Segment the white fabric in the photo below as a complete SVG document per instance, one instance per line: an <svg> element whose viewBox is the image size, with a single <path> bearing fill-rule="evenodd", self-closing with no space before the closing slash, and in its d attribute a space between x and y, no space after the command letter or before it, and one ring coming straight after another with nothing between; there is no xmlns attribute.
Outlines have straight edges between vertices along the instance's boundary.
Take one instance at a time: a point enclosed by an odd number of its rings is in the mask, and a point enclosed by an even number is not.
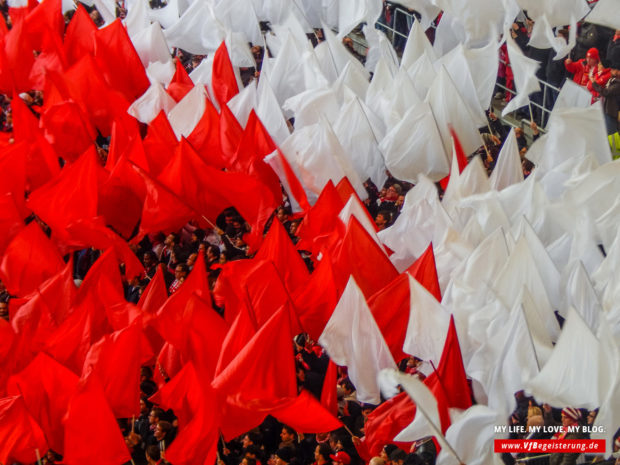
<svg viewBox="0 0 620 465"><path fill-rule="evenodd" d="M449 14L452 18L458 18L458 21L462 24L466 34L467 39L463 42L474 46L478 46L482 43L486 43L490 37L496 35L495 31L501 31L504 20L505 12L502 3L496 0L468 0L466 3L459 0L435 0L435 4Z"/></svg>
<svg viewBox="0 0 620 465"><path fill-rule="evenodd" d="M465 55L465 50L462 44L461 44L445 55L435 63L436 70L440 72L440 67L443 66L448 73L459 94L467 105L471 114L475 119L475 124L479 127L483 126L487 123L484 111L487 107L481 106L476 87L474 83L473 77L470 71L468 61ZM497 76L497 62L494 67L493 74Z"/></svg>
<svg viewBox="0 0 620 465"><path fill-rule="evenodd" d="M360 289L351 276L338 303L318 340L319 344L325 348L331 359L335 363L342 366L347 366L349 376L356 389L357 401L377 404L380 403L380 391L377 378L381 370L387 368L396 369L396 364Z"/></svg>
<svg viewBox="0 0 620 465"><path fill-rule="evenodd" d="M416 20L412 26L403 52L400 66L407 71L422 55L426 55L430 60L434 62L436 57L431 44L424 32L423 26Z"/></svg>
<svg viewBox="0 0 620 465"><path fill-rule="evenodd" d="M431 106L443 143L446 154L452 154L452 144L449 126L453 127L458 136L466 156L469 155L482 145L482 141L476 121L476 117L472 115L445 68L443 66L438 73L438 77L430 89L426 99Z"/></svg>
<svg viewBox="0 0 620 465"><path fill-rule="evenodd" d="M540 86L537 79L536 74L540 66L540 63L530 58L526 57L512 38L509 32L505 32L504 35L506 41L508 54L511 66L514 76L515 85L517 93L506 106L502 112L503 116L524 106L529 103L529 95L540 90Z"/></svg>
<svg viewBox="0 0 620 465"><path fill-rule="evenodd" d="M263 45L263 40L258 21L251 0L226 0L228 1L218 3L215 9L215 15L226 27L235 32L242 33L246 37L246 42L250 42L255 45Z"/></svg>
<svg viewBox="0 0 620 465"><path fill-rule="evenodd" d="M161 63L167 63L172 61L171 54L163 33L159 24L155 22L131 37L132 42L144 66L148 67L150 63L160 62Z"/></svg>
<svg viewBox="0 0 620 465"><path fill-rule="evenodd" d="M394 88L394 78L384 60L380 59L376 67L373 77L367 90L365 104L385 123L390 119L391 109L391 101L390 97Z"/></svg>
<svg viewBox="0 0 620 465"><path fill-rule="evenodd" d="M441 9L436 6L433 2L433 0L400 0L398 3L409 9L412 9L418 12L421 16L421 25L423 30L427 30L431 25L438 15L440 13ZM417 22L417 18L415 21Z"/></svg>
<svg viewBox="0 0 620 465"><path fill-rule="evenodd" d="M432 63L427 55L422 55L407 71L421 100L426 98L430 89L437 78L437 74L434 69Z"/></svg>
<svg viewBox="0 0 620 465"><path fill-rule="evenodd" d="M320 89L310 89L288 98L284 103L282 107L286 115L291 115L295 117L295 128L300 129L306 126L318 123L320 118L323 117L329 120L333 124L340 112L340 107L337 100L336 94L332 88L322 88Z"/></svg>
<svg viewBox="0 0 620 465"><path fill-rule="evenodd" d="M412 276L408 276L410 289L410 313L406 335L403 347L404 352L422 359L431 361L437 366L441 357L450 321L450 313L438 302L436 298L417 281Z"/></svg>
<svg viewBox="0 0 620 465"><path fill-rule="evenodd" d="M195 1L180 18L180 19L171 26L165 29L164 34L169 46L180 48L194 54L203 55L215 51L226 37L226 30L223 24L216 19L212 4L207 2Z"/></svg>
<svg viewBox="0 0 620 465"><path fill-rule="evenodd" d="M257 90L256 81L252 81L236 95L230 99L227 105L242 127L246 126L251 111L257 107Z"/></svg>
<svg viewBox="0 0 620 465"><path fill-rule="evenodd" d="M464 48L464 54L468 64L468 69L471 74L481 108L485 110L490 107L497 78L497 72L499 61L499 46L494 38L485 46L481 48Z"/></svg>
<svg viewBox="0 0 620 465"><path fill-rule="evenodd" d="M615 30L620 29L620 12L617 0L599 0L590 13L584 20L594 24L598 24Z"/></svg>
<svg viewBox="0 0 620 465"><path fill-rule="evenodd" d="M529 16L536 21L543 15L547 17L551 27L557 27L570 24L572 16L577 20L581 20L590 10L586 0L549 0L542 2L538 0L517 0L518 5L524 10L527 10Z"/></svg>
<svg viewBox="0 0 620 465"><path fill-rule="evenodd" d="M559 339L548 362L537 376L530 380L527 386L528 391L540 402L545 402L551 405L565 406L569 405L578 408L586 408L590 410L600 406L610 386L602 383L607 377L607 373L602 372L608 367L603 367L601 361L605 359L600 342L575 310L570 308Z"/></svg>
<svg viewBox="0 0 620 465"><path fill-rule="evenodd" d="M376 66L380 59L383 59L388 66L392 75L395 75L398 69L399 65L398 57L392 46L390 40L386 37L385 33L367 25L363 29L364 35L369 46L366 56L365 67L369 73L373 73Z"/></svg>
<svg viewBox="0 0 620 465"><path fill-rule="evenodd" d="M158 61L150 63L146 69L147 76L151 83L158 83L163 86L167 86L170 82L176 71L175 66L172 61L168 61L163 63Z"/></svg>
<svg viewBox="0 0 620 465"><path fill-rule="evenodd" d="M165 7L157 9L149 9L148 14L149 18L152 22L156 22L160 24L162 28L167 28L171 27L174 23L178 21L180 16L179 4L179 0L169 0Z"/></svg>
<svg viewBox="0 0 620 465"><path fill-rule="evenodd" d="M362 22L366 22L369 24L374 25L381 13L382 8L382 4L381 0L339 0L338 23L338 38L341 39L350 33L356 26Z"/></svg>
<svg viewBox="0 0 620 465"><path fill-rule="evenodd" d="M195 127L204 113L206 106L205 98L208 97L203 86L197 85L181 99L168 114L168 119L173 130L178 140L182 137L188 137Z"/></svg>
<svg viewBox="0 0 620 465"><path fill-rule="evenodd" d="M143 123L148 124L163 110L167 115L177 103L174 100L164 89L160 83L154 82L143 95L133 102L127 111L130 115L134 116L137 120Z"/></svg>
<svg viewBox="0 0 620 465"><path fill-rule="evenodd" d="M385 162L392 175L401 180L416 183L420 174L424 174L434 181L438 181L447 175L449 171L449 164L442 145L442 140L429 103L421 103L411 108L405 115L400 122L389 131L378 147L385 157Z"/></svg>
<svg viewBox="0 0 620 465"><path fill-rule="evenodd" d="M512 128L505 141L500 152L494 169L489 179L492 189L501 190L513 184L521 182L524 179L520 156L515 134Z"/></svg>
<svg viewBox="0 0 620 465"><path fill-rule="evenodd" d="M339 75L344 69L347 63L352 63L352 66L357 67L360 72L368 78L369 78L369 74L361 63L349 52L338 38L333 33L328 26L324 25L323 28L325 39L329 47L329 49Z"/></svg>
<svg viewBox="0 0 620 465"><path fill-rule="evenodd" d="M494 453L494 440L499 439L500 435L494 432L494 426L505 424L505 419L498 415L498 413L484 405L474 405L455 418L445 434L447 440L454 448L461 462L449 451L442 449L437 457L436 465L459 465L463 463L470 465L503 465L501 454Z"/></svg>
<svg viewBox="0 0 620 465"><path fill-rule="evenodd" d="M516 404L514 393L525 388L525 382L537 375L540 370L530 332L521 306L517 305L511 311L508 319L501 329L491 336L488 340L473 356L467 367L467 374L479 381L484 388L488 399L488 406L499 413L502 418L507 418L514 411Z"/></svg>
<svg viewBox="0 0 620 465"><path fill-rule="evenodd" d="M571 107L586 108L590 106L591 102L591 93L585 88L579 85L570 79L567 79L563 85L553 107L553 111L565 109L570 109Z"/></svg>
<svg viewBox="0 0 620 465"><path fill-rule="evenodd" d="M344 85L363 101L365 101L369 84L367 75L361 72L360 68L353 66L350 62L345 65L345 67L333 85L334 90L339 94L339 98L341 98L340 94L344 93ZM330 63L331 61L331 55L330 57Z"/></svg>
<svg viewBox="0 0 620 465"><path fill-rule="evenodd" d="M361 200L367 198L367 193L355 170L344 153L343 149L326 119L322 118L318 124L307 126L294 132L284 143L281 148L291 166L295 167L297 176L302 182L309 197L316 199L329 179L336 185L343 177L347 177Z"/></svg>
<svg viewBox="0 0 620 465"><path fill-rule="evenodd" d="M130 37L132 37L145 29L150 25L150 21L148 17L148 4L147 0L135 0L132 2L127 4L127 14L123 22Z"/></svg>
<svg viewBox="0 0 620 465"><path fill-rule="evenodd" d="M341 108L337 119L333 125L333 129L341 144L359 176L363 180L370 178L376 186L383 186L387 178L385 163L378 142L383 136L382 124L374 114L359 98L355 97L348 102Z"/></svg>
<svg viewBox="0 0 620 465"><path fill-rule="evenodd" d="M391 128L401 122L405 114L414 106L418 106L421 102L414 85L406 71L399 69L394 77L392 89L390 89L387 96L389 99L389 113L385 115L386 119L385 121L386 127Z"/></svg>
<svg viewBox="0 0 620 465"><path fill-rule="evenodd" d="M577 311L593 333L597 333L601 319L604 318L602 308L588 274L583 264L578 260L569 265L566 271L567 275L562 284L565 290L563 307L572 307Z"/></svg>
<svg viewBox="0 0 620 465"><path fill-rule="evenodd" d="M269 82L268 76L264 74L259 81L257 92L257 104L256 111L257 115L272 138L277 145L281 146L290 134L286 121Z"/></svg>

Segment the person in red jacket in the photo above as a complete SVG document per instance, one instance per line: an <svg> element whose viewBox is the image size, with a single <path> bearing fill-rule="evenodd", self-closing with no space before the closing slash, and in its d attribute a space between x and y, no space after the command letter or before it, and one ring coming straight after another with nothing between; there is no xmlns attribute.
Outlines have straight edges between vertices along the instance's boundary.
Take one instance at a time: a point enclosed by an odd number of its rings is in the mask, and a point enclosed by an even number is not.
<svg viewBox="0 0 620 465"><path fill-rule="evenodd" d="M590 72L594 72L598 69L598 65L600 61L598 49L592 48L588 50L585 59L581 59L574 63L569 57L565 61L565 67L567 71L573 74L573 81L582 86L587 86L589 79Z"/></svg>

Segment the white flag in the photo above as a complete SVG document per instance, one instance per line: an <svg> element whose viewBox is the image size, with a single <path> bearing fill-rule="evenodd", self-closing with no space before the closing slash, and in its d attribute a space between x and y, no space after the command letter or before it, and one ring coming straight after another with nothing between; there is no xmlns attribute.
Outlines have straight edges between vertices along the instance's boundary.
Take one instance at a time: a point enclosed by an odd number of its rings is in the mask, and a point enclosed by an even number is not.
<svg viewBox="0 0 620 465"><path fill-rule="evenodd" d="M143 123L148 124L163 110L166 114L170 112L176 104L174 100L164 89L160 83L154 82L144 94L131 104L127 112L138 120Z"/></svg>
<svg viewBox="0 0 620 465"><path fill-rule="evenodd" d="M522 182L524 178L521 164L521 160L515 134L512 128L503 145L498 157L496 164L490 177L490 181L492 189L499 190L516 183Z"/></svg>
<svg viewBox="0 0 620 465"><path fill-rule="evenodd" d="M396 365L380 330L366 302L365 298L354 279L350 277L346 287L334 311L318 341L326 350L333 362L342 366L347 366L349 376L357 391L357 399L361 402L379 404L381 400L378 379L379 372L383 369L388 368L396 369Z"/></svg>

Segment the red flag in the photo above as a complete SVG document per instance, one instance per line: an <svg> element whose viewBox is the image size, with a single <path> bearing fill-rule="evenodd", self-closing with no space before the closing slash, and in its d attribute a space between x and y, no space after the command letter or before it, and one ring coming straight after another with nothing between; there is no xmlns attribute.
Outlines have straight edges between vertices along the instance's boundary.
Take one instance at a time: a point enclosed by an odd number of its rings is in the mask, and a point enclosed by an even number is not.
<svg viewBox="0 0 620 465"><path fill-rule="evenodd" d="M179 432L174 441L166 450L166 459L178 465L191 465L210 464L215 460L218 438L219 417L218 413L219 409L214 392L210 385L202 379L199 372L192 364L188 362L177 375L150 399L166 408L172 408L179 419Z"/></svg>
<svg viewBox="0 0 620 465"><path fill-rule="evenodd" d="M336 227L339 222L338 216L345 204L340 198L331 180L324 187L315 204L306 214L296 233L301 239L297 246L299 250L319 251L318 247L314 247L314 243L321 237L329 235Z"/></svg>
<svg viewBox="0 0 620 465"><path fill-rule="evenodd" d="M410 310L410 298L409 279L407 274L403 273L391 282L368 298L368 305L383 335L393 357L397 361L401 360L407 356L403 351L403 344L405 340L409 320Z"/></svg>
<svg viewBox="0 0 620 465"><path fill-rule="evenodd" d="M178 141L170 124L164 112L162 111L152 120L148 127L147 134L143 141L143 150L146 154L146 158L148 162L148 167L142 166L139 161L128 155L128 158L145 170L153 177L157 177L163 170L174 154ZM200 149L193 147L197 150Z"/></svg>
<svg viewBox="0 0 620 465"><path fill-rule="evenodd" d="M0 196L0 210L2 214L0 217L0 257L4 252L6 247L15 236L24 226L23 221L15 205L12 194L8 193Z"/></svg>
<svg viewBox="0 0 620 465"><path fill-rule="evenodd" d="M94 52L95 44L95 35L97 28L84 7L79 3L77 8L66 30L64 41L66 56L69 64L73 64L79 61L83 56Z"/></svg>
<svg viewBox="0 0 620 465"><path fill-rule="evenodd" d="M150 84L143 65L120 19L117 19L109 25L95 32L96 45L95 50L95 57L100 66L104 77L109 86L114 89L119 90L128 101L133 102L149 88Z"/></svg>
<svg viewBox="0 0 620 465"><path fill-rule="evenodd" d="M128 462L131 458L113 413L109 406L99 380L95 374L91 373L87 378L80 380L75 395L71 398L65 419L65 449L64 462L68 465L79 465L85 463L96 465L107 465ZM96 425L96 436L93 436L93 430L84 425Z"/></svg>
<svg viewBox="0 0 620 465"><path fill-rule="evenodd" d="M141 216L143 204L146 197L146 187L143 179L133 168L123 155L110 174L108 180L100 187L98 202L98 214L105 217L106 224L113 228L123 239L129 239L132 235Z"/></svg>
<svg viewBox="0 0 620 465"><path fill-rule="evenodd" d="M445 395L445 399L449 408L468 409L472 404L469 385L467 381L457 334L453 316L452 316L444 347L437 371L433 373L425 380L425 384L435 393L442 390Z"/></svg>
<svg viewBox="0 0 620 465"><path fill-rule="evenodd" d="M77 387L78 377L68 369L42 352L23 370L9 379L9 392L14 395L21 395L29 412L39 424L44 433L50 448L59 453L64 454L64 428L62 420L67 410L69 401Z"/></svg>
<svg viewBox="0 0 620 465"><path fill-rule="evenodd" d="M257 328L255 323L251 317L247 307L243 306L239 310L236 317L230 326L230 328L223 341L219 358L215 373L217 377L231 362L249 341L254 337L257 332Z"/></svg>
<svg viewBox="0 0 620 465"><path fill-rule="evenodd" d="M193 82L179 59L175 57L176 66L176 70L166 90L171 97L178 103L194 86Z"/></svg>
<svg viewBox="0 0 620 465"><path fill-rule="evenodd" d="M163 274L163 264L158 265L155 274L142 294L138 303L139 307L149 314L156 313L159 309L167 300L168 296Z"/></svg>
<svg viewBox="0 0 620 465"><path fill-rule="evenodd" d="M464 170L468 163L467 158L465 154L457 134L453 127L449 127L453 142L454 146L454 154L457 158L457 161L460 174ZM449 182L450 176L449 175L439 181L441 188L445 190Z"/></svg>
<svg viewBox="0 0 620 465"><path fill-rule="evenodd" d="M30 12L26 18L26 26L32 43L35 50L41 50L44 37L47 31L53 32L60 39L64 32L65 24L62 12L62 0L45 0L40 3Z"/></svg>
<svg viewBox="0 0 620 465"><path fill-rule="evenodd" d="M0 399L0 445L0 463L33 463L37 461L36 450L41 454L47 450L47 443L40 427L28 412L21 396L14 396Z"/></svg>
<svg viewBox="0 0 620 465"><path fill-rule="evenodd" d="M338 413L337 384L338 375L337 370L337 365L330 360L323 383L320 401L324 408L336 416Z"/></svg>
<svg viewBox="0 0 620 465"><path fill-rule="evenodd" d="M239 92L237 81L227 48L224 40L215 52L212 70L212 85L215 96L221 108L224 108L226 103Z"/></svg>
<svg viewBox="0 0 620 465"><path fill-rule="evenodd" d="M26 142L19 142L3 148L0 153L0 192L3 194L12 194L14 203L22 217L28 216L29 212L25 205L26 159L23 153L28 150Z"/></svg>
<svg viewBox="0 0 620 465"><path fill-rule="evenodd" d="M223 156L222 151L220 137L220 117L211 100L205 97L205 111L187 139L188 141L200 156L205 163L217 168L224 168L228 165Z"/></svg>
<svg viewBox="0 0 620 465"><path fill-rule="evenodd" d="M394 443L392 439L414 420L416 411L416 406L406 392L402 392L396 396L384 402L372 412L368 416L365 425L365 437L363 443L366 447L369 453L370 457L379 455L384 445ZM404 450L409 450L411 444L401 444Z"/></svg>
<svg viewBox="0 0 620 465"><path fill-rule="evenodd" d="M116 118L112 124L109 148L105 166L106 170L112 171L118 162L121 156L127 151L129 147L135 139L141 139L137 120L133 120L132 124L126 124L132 120Z"/></svg>
<svg viewBox="0 0 620 465"><path fill-rule="evenodd" d="M295 248L286 231L278 219L274 217L273 221L269 230L261 247L255 256L255 260L271 260L274 264L287 288L290 294L307 284L309 276L308 270L304 262Z"/></svg>
<svg viewBox="0 0 620 465"><path fill-rule="evenodd" d="M18 233L11 241L7 247L0 263L0 277L11 294L21 296L28 294L36 289L40 284L62 270L64 263L53 243L47 238L37 223L32 222Z"/></svg>
<svg viewBox="0 0 620 465"><path fill-rule="evenodd" d="M56 32L51 30L48 26L44 26L41 48L39 48L40 52L37 56L30 72L29 78L35 90L44 90L48 73L53 72L63 73L68 67L68 63L66 58L61 36Z"/></svg>
<svg viewBox="0 0 620 465"><path fill-rule="evenodd" d="M373 294L388 284L397 277L398 273L386 255L353 215L350 220L344 237L333 257L334 271L339 288L344 288L350 276L354 278L367 299Z"/></svg>
<svg viewBox="0 0 620 465"><path fill-rule="evenodd" d="M268 410L281 406L292 398L297 396L297 388L293 349L290 336L290 319L286 306L278 310L274 315L255 335L213 381L213 387L227 396L233 404L243 407L251 406L256 410Z"/></svg>
<svg viewBox="0 0 620 465"><path fill-rule="evenodd" d="M431 294L435 296L438 301L441 302L441 292L438 279L435 260L432 243L431 242L426 250L406 271L428 290Z"/></svg>
<svg viewBox="0 0 620 465"><path fill-rule="evenodd" d="M33 135L39 132L39 126L38 121L33 112L28 108L24 102L18 95L14 94L11 102L11 106L13 119L13 131L15 142L28 141L32 140Z"/></svg>
<svg viewBox="0 0 620 465"><path fill-rule="evenodd" d="M45 139L42 133L37 133L31 142L26 160L26 187L30 193L42 186L57 176L60 172L59 156L52 147Z"/></svg>
<svg viewBox="0 0 620 465"><path fill-rule="evenodd" d="M64 241L69 240L65 227L82 218L90 219L97 215L98 193L98 185L109 176L99 164L95 150L91 149L85 153L75 164L65 166L58 177L35 191L29 196L27 204L36 214L52 228L52 234Z"/></svg>
<svg viewBox="0 0 620 465"><path fill-rule="evenodd" d="M16 94L28 91L32 88L32 84L29 78L31 69L34 63L33 47L31 43L25 27L25 16L21 15L13 20L13 26L4 39L4 50L6 62L6 68L3 68L2 73L8 73L12 88L2 89L2 93L10 94L14 92Z"/></svg>
<svg viewBox="0 0 620 465"><path fill-rule="evenodd" d="M331 413L317 401L315 397L304 389L290 404L271 411L270 415L274 416L279 421L291 427L301 433L320 433L333 431L340 428L344 425L336 418L335 414Z"/></svg>
<svg viewBox="0 0 620 465"><path fill-rule="evenodd" d="M96 131L78 104L72 101L66 101L47 107L41 116L40 124L43 129L46 140L51 144L58 155L68 161L73 162L93 144L97 136Z"/></svg>
<svg viewBox="0 0 620 465"><path fill-rule="evenodd" d="M234 158L243 135L243 129L232 112L225 104L220 111L220 139L222 155L223 160L225 160L227 166L232 166Z"/></svg>
<svg viewBox="0 0 620 465"><path fill-rule="evenodd" d="M248 299L252 312L253 320L257 328L261 327L269 320L276 310L289 301L289 295L272 261L262 261L253 260L255 264L246 275L239 276L240 292L247 294ZM301 331L293 332L291 336L298 334Z"/></svg>
<svg viewBox="0 0 620 465"><path fill-rule="evenodd" d="M181 359L180 352L168 343L164 343L156 359L156 368L154 375L154 380L158 385L161 388L182 369L184 363Z"/></svg>
<svg viewBox="0 0 620 465"><path fill-rule="evenodd" d="M311 336L313 340L318 340L334 309L338 302L342 289L337 290L331 260L328 256L324 256L312 274L306 286L300 287L293 295L293 300L303 329Z"/></svg>
<svg viewBox="0 0 620 465"><path fill-rule="evenodd" d="M347 203L351 195L358 196L355 190L350 182L347 177L343 177L337 184L335 187L341 200L343 203L343 205Z"/></svg>
<svg viewBox="0 0 620 465"><path fill-rule="evenodd" d="M160 232L177 231L187 223L190 219L195 217L196 213L183 201L167 188L158 182L143 171L139 169L138 170L144 181L146 188L146 196L141 215L140 232L137 238L142 238L146 234L150 232Z"/></svg>
<svg viewBox="0 0 620 465"><path fill-rule="evenodd" d="M116 418L127 418L139 413L140 383L140 366L143 361L142 346L141 321L137 319L125 329L106 335L100 340L92 345L85 359L82 376L87 376L91 371L97 374L103 388L107 402Z"/></svg>

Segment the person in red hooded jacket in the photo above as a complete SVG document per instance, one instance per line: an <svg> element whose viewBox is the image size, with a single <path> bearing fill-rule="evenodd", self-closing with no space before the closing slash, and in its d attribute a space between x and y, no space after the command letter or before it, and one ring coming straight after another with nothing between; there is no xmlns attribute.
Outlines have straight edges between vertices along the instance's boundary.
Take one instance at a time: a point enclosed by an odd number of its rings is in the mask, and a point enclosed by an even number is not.
<svg viewBox="0 0 620 465"><path fill-rule="evenodd" d="M569 57L565 61L565 67L567 71L573 74L573 81L582 86L586 87L592 93L592 102L596 101L600 96L592 86L590 79L591 76L599 85L604 86L610 77L610 73L609 69L604 68L601 63L598 49L594 48L590 48L587 53L586 58L573 62Z"/></svg>

